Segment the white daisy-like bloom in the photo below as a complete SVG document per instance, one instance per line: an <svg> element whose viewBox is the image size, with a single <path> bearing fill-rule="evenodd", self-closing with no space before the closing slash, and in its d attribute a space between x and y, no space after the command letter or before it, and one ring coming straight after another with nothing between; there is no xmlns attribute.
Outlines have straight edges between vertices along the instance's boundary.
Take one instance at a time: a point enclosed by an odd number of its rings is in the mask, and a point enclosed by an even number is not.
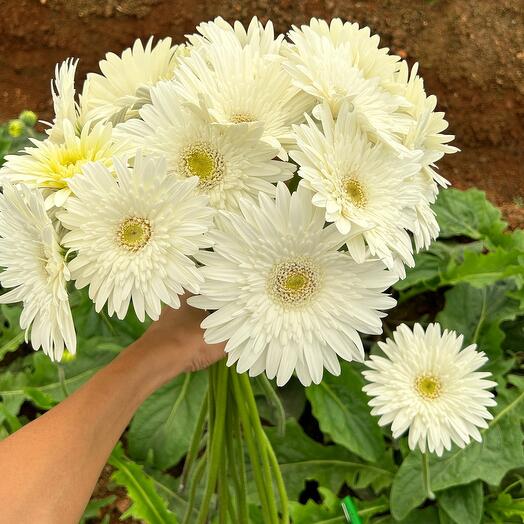
<svg viewBox="0 0 524 524"><path fill-rule="evenodd" d="M324 229L324 212L311 204L312 193L301 185L292 195L283 183L278 183L276 201L264 194L260 194L258 203L251 200L241 200L241 213L225 213L217 229L209 232L214 244L214 252L200 252L196 258L205 266L200 269L205 278L200 296L190 297L189 303L198 308L216 310L202 322L207 343L227 341L228 365L236 363L239 374L248 370L252 377L265 371L270 380L276 377L278 386L284 385L295 371L302 385L321 382L324 368L336 375L340 373L339 358L363 361L364 352L359 333L379 334L382 330L381 318L386 315L380 310L394 307L395 300L383 293L396 279L381 262L370 260L358 265L347 252L338 251L345 239L332 224Z"/></svg>
<svg viewBox="0 0 524 524"><path fill-rule="evenodd" d="M327 101L335 117L344 101L349 103L357 116L360 124L372 140L385 142L401 154L406 154L407 148L401 143L401 136L408 132L413 119L404 111L411 105L401 94L392 92L388 87L399 67L398 63L399 57L388 55L388 48L379 48L379 36L371 35L368 27L360 29L357 24L344 23L336 17L329 25L323 20L312 19L309 25L303 25L300 29L294 26L289 36L294 45L286 49L287 58L283 65L291 75L296 86L313 96L320 103ZM314 114L321 109L317 105Z"/></svg>
<svg viewBox="0 0 524 524"><path fill-rule="evenodd" d="M46 131L51 141L60 144L65 142L64 122L68 121L76 130L79 125L80 113L79 105L76 101L75 96L75 76L78 63L78 59L69 59L55 66L55 78L51 83L51 89L55 116L52 123L48 123L49 127Z"/></svg>
<svg viewBox="0 0 524 524"><path fill-rule="evenodd" d="M203 279L191 258L202 248L211 246L205 235L212 222L214 212L207 204L207 198L194 192L199 179L193 177L182 181L168 175L165 160L160 157L144 157L139 153L134 160L134 169L127 167L125 159L114 158L116 176L100 162L85 164L82 176L73 178L71 185L74 195L67 200L64 211L58 213L59 219L68 230L63 239L63 245L77 255L68 265L77 288L89 287L89 296L94 301L96 311L100 311L107 302L109 316L115 314L121 319L126 315L131 301L138 318L143 322L146 314L153 320L159 319L162 302L176 309L180 306L179 296L186 289L194 293L199 291L199 285Z"/></svg>
<svg viewBox="0 0 524 524"><path fill-rule="evenodd" d="M134 42L133 47L127 49L119 56L113 53L106 54L105 59L99 62L101 73L89 73L85 84L83 93L84 99L82 104L86 120L111 120L114 124L137 116L139 107L149 102L149 89L160 81L173 78L176 69L181 57L188 54L188 48L183 45L172 45L171 37L159 40L154 46L152 36L145 45L138 39Z"/></svg>
<svg viewBox="0 0 524 524"><path fill-rule="evenodd" d="M168 172L176 178L199 177L199 191L208 195L212 206L221 209L236 210L241 197L255 198L258 193L274 194L274 183L290 179L295 168L292 164L276 160L277 149L262 140L263 125L242 123L234 126L226 126L210 122L205 111L183 105L172 82L162 82L150 91L152 103L140 109L140 119L133 119L116 127L115 135L149 152L162 155L167 158Z"/></svg>
<svg viewBox="0 0 524 524"><path fill-rule="evenodd" d="M66 347L71 354L76 352L76 336L66 288L66 284L70 277L56 231L44 207L44 201L40 191L21 185L16 187L6 182L0 195L0 267L5 268L0 274L0 282L3 288L11 290L0 296L0 303L5 304L23 302L23 309L20 319L20 327L26 331L26 341L30 340L34 350L42 349L52 360L60 360Z"/></svg>
<svg viewBox="0 0 524 524"><path fill-rule="evenodd" d="M303 121L303 113L313 108L313 98L293 85L291 77L282 67L282 58L279 53L284 41L278 36L272 44L268 44L269 36L273 37L272 26L266 26L266 30L257 22L252 22L244 39L238 25L232 30L221 29L217 26L209 25L201 29L208 38L202 38L190 55L178 68L175 83L177 91L184 100L197 107L204 105L215 122L231 125L249 122L263 123L263 139L277 149L280 158L287 159L286 147L293 143L292 125Z"/></svg>
<svg viewBox="0 0 524 524"><path fill-rule="evenodd" d="M409 266L414 266L411 240L405 228L411 214L404 211L413 209L420 199L419 187L409 181L420 171L420 154L413 152L410 157L400 159L384 144L371 144L358 124L355 114L346 102L341 108L335 122L327 103L320 109L321 126L307 116L307 124L294 127L299 150L290 152L292 158L300 165L299 173L307 187L314 191L313 204L324 209L326 221L335 223L341 234L348 234L355 225L365 230L360 234L352 236L347 242L348 250L358 263L364 261L367 255L366 244L373 256L377 256L402 276L404 270L403 265L395 262L398 257Z"/></svg>
<svg viewBox="0 0 524 524"><path fill-rule="evenodd" d="M186 35L189 41L196 49L209 43L218 44L222 43L225 39L234 38L244 47L248 45L256 47L261 55L279 55L284 42L284 34L275 36L273 24L270 20L264 26L255 15L251 20L247 28L238 20L232 25L226 21L221 17L216 17L213 21L200 23L197 27L198 34Z"/></svg>
<svg viewBox="0 0 524 524"><path fill-rule="evenodd" d="M60 144L55 142L50 138L43 141L31 140L33 145L25 148L21 154L5 156L5 163L0 170L0 181L6 181L14 183L23 183L27 185L43 189L46 197L45 201L47 208L62 206L71 193L70 183L76 176L81 175L83 166L88 162L97 161L112 169L113 156L119 154L125 154L130 151L124 140L120 140L117 145L112 138L112 124L100 122L94 125L84 125L79 136L69 119L64 119L62 123L63 140Z"/></svg>
<svg viewBox="0 0 524 524"><path fill-rule="evenodd" d="M496 405L493 394L487 390L497 385L495 381L487 380L491 373L478 371L488 360L484 353L477 351L475 343L462 349L463 336L447 330L441 331L440 324L430 324L425 331L419 324L415 324L413 331L403 323L393 334L393 339L378 343L385 356L372 355L366 363L368 368L363 374L369 383L363 389L371 397L372 415L380 416L379 423L382 427L391 424L393 437L397 438L409 429L408 442L411 450L419 448L423 453L427 450L440 456L444 450L450 450L453 442L463 449L472 439L481 442L481 436L478 428L486 428L492 416L486 408Z"/></svg>
<svg viewBox="0 0 524 524"><path fill-rule="evenodd" d="M391 87L403 95L412 104L406 111L414 118L409 130L402 139L403 144L410 150L422 151L421 168L414 181L419 185L421 198L420 203L416 205L414 219L410 221L412 231L417 249L427 248L438 235L439 227L430 205L434 203L440 187L446 188L450 183L436 171L436 162L441 159L444 155L457 152L457 148L448 144L456 137L452 135L442 133L447 129L448 124L444 117L444 113L435 111L437 100L435 96L426 96L423 79L417 75L418 64L415 64L410 72L406 62L402 61L394 83Z"/></svg>

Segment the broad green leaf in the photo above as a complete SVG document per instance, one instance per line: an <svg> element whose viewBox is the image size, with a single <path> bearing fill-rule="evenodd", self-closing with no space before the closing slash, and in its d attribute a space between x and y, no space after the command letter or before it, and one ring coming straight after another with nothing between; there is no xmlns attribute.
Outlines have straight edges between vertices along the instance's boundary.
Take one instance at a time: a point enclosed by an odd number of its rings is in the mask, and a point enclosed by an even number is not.
<svg viewBox="0 0 524 524"><path fill-rule="evenodd" d="M116 470L112 475L112 480L119 485L125 487L129 497L133 502L129 509L122 516L122 518L132 517L143 520L149 524L176 524L178 521L173 513L168 510L165 500L157 493L153 480L143 470L141 466L127 458L124 454L121 444L118 444L110 457L109 462Z"/></svg>
<svg viewBox="0 0 524 524"><path fill-rule="evenodd" d="M368 404L369 399L362 389L364 382L361 374L349 364L342 363L340 376L336 377L330 374L325 374L322 382L318 385L311 386L306 390L306 394L312 405L313 413L317 419L323 432L329 435L333 441L365 459L371 461L376 461L385 453L384 440L375 418L371 416Z"/></svg>
<svg viewBox="0 0 524 524"><path fill-rule="evenodd" d="M372 522L378 524L445 524L440 521L437 509L434 505L426 508L413 510L409 515L402 519L397 520L392 517L380 518Z"/></svg>
<svg viewBox="0 0 524 524"><path fill-rule="evenodd" d="M167 469L177 464L187 451L197 420L201 407L207 393L208 376L206 371L182 375L161 388L147 399L138 410L132 421L128 436L129 453L135 459L145 461L152 450L153 465L160 470Z"/></svg>
<svg viewBox="0 0 524 524"><path fill-rule="evenodd" d="M445 293L446 303L444 308L437 316L437 321L441 323L444 328L452 329L464 335L465 343L477 343L480 349L484 351L490 358L494 359L502 355L501 346L505 335L500 326L503 321L512 320L522 313L519 303L508 296L508 292L515 288L511 281L502 281L481 289L475 288L467 284L459 284Z"/></svg>
<svg viewBox="0 0 524 524"><path fill-rule="evenodd" d="M354 490L371 486L376 493L390 485L395 469L391 457L385 454L376 465L364 462L339 445L323 445L309 438L295 420L288 419L285 436L280 436L275 428L266 428L266 432L275 451L286 485L290 499L298 499L300 492L304 489L306 480L315 480L332 491L337 493L344 481Z"/></svg>
<svg viewBox="0 0 524 524"><path fill-rule="evenodd" d="M465 251L463 261L459 264L454 264L453 267L448 269L442 280L442 285L454 285L464 281L476 287L481 287L495 283L509 276L518 276L522 277L524 274L524 253L516 250L508 251L499 248L486 254Z"/></svg>
<svg viewBox="0 0 524 524"><path fill-rule="evenodd" d="M439 508L446 513L452 523L459 524L480 524L483 511L483 489L481 481L476 481L467 485L454 487L446 490L438 494L438 500Z"/></svg>
<svg viewBox="0 0 524 524"><path fill-rule="evenodd" d="M524 466L524 451L522 444L521 420L524 416L524 393L514 390L500 391L497 399L499 403L495 411L496 415L490 424L488 429L483 431L483 439L481 443L474 442L463 449L454 449L440 457L430 456L430 473L432 490L436 492L478 480L482 480L491 485L498 485L506 473L512 469ZM398 519L406 517L410 511L423 502L425 498L422 482L421 453L416 451L411 453L405 458L394 479L390 497L392 514Z"/></svg>
<svg viewBox="0 0 524 524"><path fill-rule="evenodd" d="M0 307L0 362L8 352L16 351L20 345L24 342L24 332L19 326L19 318L21 311L21 306L8 306L3 303Z"/></svg>
<svg viewBox="0 0 524 524"><path fill-rule="evenodd" d="M464 191L453 189L449 189L441 192L433 208L436 213L440 229L440 237L466 236L473 239L498 238L506 228L506 224L501 218L501 212L487 200L484 192L476 189L471 189Z"/></svg>

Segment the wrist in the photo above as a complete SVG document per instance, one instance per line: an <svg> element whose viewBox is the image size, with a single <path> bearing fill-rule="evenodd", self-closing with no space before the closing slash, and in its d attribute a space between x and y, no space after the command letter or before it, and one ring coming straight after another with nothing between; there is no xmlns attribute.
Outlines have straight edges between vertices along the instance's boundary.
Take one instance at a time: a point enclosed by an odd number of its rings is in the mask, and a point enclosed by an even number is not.
<svg viewBox="0 0 524 524"><path fill-rule="evenodd" d="M155 348L146 343L143 339L138 339L120 353L113 363L116 370L124 372L133 384L139 397L141 402L160 387L174 378L184 371L183 363L174 361L166 362L164 355Z"/></svg>

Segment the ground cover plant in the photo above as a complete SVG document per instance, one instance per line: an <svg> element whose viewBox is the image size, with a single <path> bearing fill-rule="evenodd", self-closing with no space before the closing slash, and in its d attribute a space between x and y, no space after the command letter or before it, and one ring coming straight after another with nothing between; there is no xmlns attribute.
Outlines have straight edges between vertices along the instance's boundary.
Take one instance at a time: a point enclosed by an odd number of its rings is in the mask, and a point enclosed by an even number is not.
<svg viewBox="0 0 524 524"><path fill-rule="evenodd" d="M415 202L425 228L407 227L418 242L414 267L407 270L405 277L392 285L399 304L383 322L386 336L404 329L415 331L415 342L422 339L422 328L436 338L436 329L430 323L437 320L445 328L464 334L464 345L477 344L490 360L483 369L497 383L496 408L485 391L491 384L473 383L472 397L490 407L493 417L480 435L474 426L482 426L488 416L481 416L452 440L460 446L451 448L445 425L431 430L441 422L420 415L411 425L419 424L418 435L392 440L388 427L379 427L368 406L369 397L363 390L379 401L385 390L367 385L361 373L373 384L381 381L380 369L373 368L380 334L362 336L362 350L372 355L366 365L379 373L374 375L358 362L337 363L326 357L325 367L334 374L322 374L322 367L294 368L267 364L267 373L280 387L276 388L263 375L239 385L234 372L229 375L234 387L249 388L258 404L249 407L251 419L244 417L237 396L232 418L241 418L243 433L253 431L262 449L262 468L269 459L279 498L274 498L271 479L261 491L255 455L245 473L246 485L235 481L235 471L225 470L218 453L219 497L214 496L216 477L202 491L197 481L207 462L207 446L200 441L205 419L194 415L214 405L217 414L222 405L219 395L209 398L208 391L220 391L224 386L226 367L210 372L187 375L162 388L143 405L110 461L114 470L111 483L126 487L132 504L124 514L147 522L203 521L213 514L218 501L218 519L232 518L222 508L230 486L246 497L241 521L264 522L269 512L285 522L290 517L294 522L343 522L339 498L350 494L363 520L372 522L510 522L522 518L522 485L518 469L523 467L521 420L522 410L522 378L519 376L522 342L522 292L524 238L520 231L508 232L498 213L481 192L444 190L433 207L440 227L440 240L429 245L439 228L423 207L430 204L435 194ZM3 306L5 344L2 346L1 418L5 433L15 430L38 411L48 409L77 387L144 330L144 308L131 311L114 306L120 318L117 322L102 310L97 313L84 290L69 291L78 348L74 356L59 344L43 348L61 364L53 364L43 353L30 353L17 322L21 311L16 306ZM303 169L300 176L319 192L319 182L314 171L316 158L307 158L317 140L337 135L333 114L336 114L337 124L350 136L353 124L352 109L329 94L315 93L318 98L328 97L328 104L319 104L312 113L322 123L322 128L311 119L296 132L303 153L290 155ZM269 276L277 295L284 286L287 294L278 294L278 300L296 300L295 290L313 289L317 269L303 260L277 265L275 277ZM131 108L112 116L122 131L143 137L145 129L127 111L137 111L145 122L154 118L155 93L150 100L139 90ZM379 239L361 232L369 248L400 277L404 277L403 262L410 264L410 255L389 245L385 250ZM82 185L43 186L58 191L46 193L46 203L59 208L70 198L82 199ZM415 376L418 393L428 401L440 397L442 382L434 373ZM295 192L292 198L282 184L278 187L277 206L301 208L307 200L307 186ZM357 208L366 208L368 198L359 180L352 177L345 181L345 190ZM108 510L116 500L112 496L94 500L86 512L86 518L109 518ZM371 135L376 144L383 140L394 150L402 145L376 120ZM316 200L320 208L326 205L328 212L325 219L335 222L339 233L349 233L349 226L325 200ZM344 240L347 251L342 251L364 264L363 244L352 237ZM202 145L182 167L202 166L209 151ZM213 297L213 285L203 288L194 305L208 307ZM213 255L201 256L206 278L214 278ZM438 180L431 168L435 157L415 166L404 177L414 176L423 166ZM256 363L243 360L241 354L230 360L256 374ZM223 195L211 195L215 206L231 204ZM135 173L149 161L136 154ZM208 432L216 443L223 435L213 426ZM155 92L159 101L172 95L161 87ZM244 216L256 216L256 209L245 203ZM7 135L20 133L15 124L8 125ZM20 157L9 157L11 174ZM62 74L65 78L74 64L65 64ZM54 130L67 136L67 124ZM366 148L364 135L353 135ZM445 153L445 140L436 142ZM267 508L259 496L265 492ZM289 187L295 187L298 180L295 176ZM75 225L71 217L62 223ZM480 441L468 445L471 436ZM406 430L410 421L399 423ZM216 324L206 323L209 332ZM353 353L347 360L359 360ZM209 177L201 177L209 185Z"/></svg>

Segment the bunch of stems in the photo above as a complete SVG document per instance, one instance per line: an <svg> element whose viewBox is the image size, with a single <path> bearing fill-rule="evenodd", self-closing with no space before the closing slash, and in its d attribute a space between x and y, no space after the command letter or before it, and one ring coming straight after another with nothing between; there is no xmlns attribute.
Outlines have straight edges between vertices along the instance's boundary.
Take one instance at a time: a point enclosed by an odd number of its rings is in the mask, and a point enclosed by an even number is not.
<svg viewBox="0 0 524 524"><path fill-rule="evenodd" d="M183 524L205 524L213 513L218 515L218 524L248 524L249 520L247 468L246 457L249 462L249 471L258 494L263 524L289 524L289 518L287 493L274 451L262 427L250 380L246 373L240 375L233 369L227 367L223 361L209 368L209 384L207 400L203 405L189 449L181 479L181 490L188 490L188 503ZM201 497L196 497L202 483L204 487Z"/></svg>

